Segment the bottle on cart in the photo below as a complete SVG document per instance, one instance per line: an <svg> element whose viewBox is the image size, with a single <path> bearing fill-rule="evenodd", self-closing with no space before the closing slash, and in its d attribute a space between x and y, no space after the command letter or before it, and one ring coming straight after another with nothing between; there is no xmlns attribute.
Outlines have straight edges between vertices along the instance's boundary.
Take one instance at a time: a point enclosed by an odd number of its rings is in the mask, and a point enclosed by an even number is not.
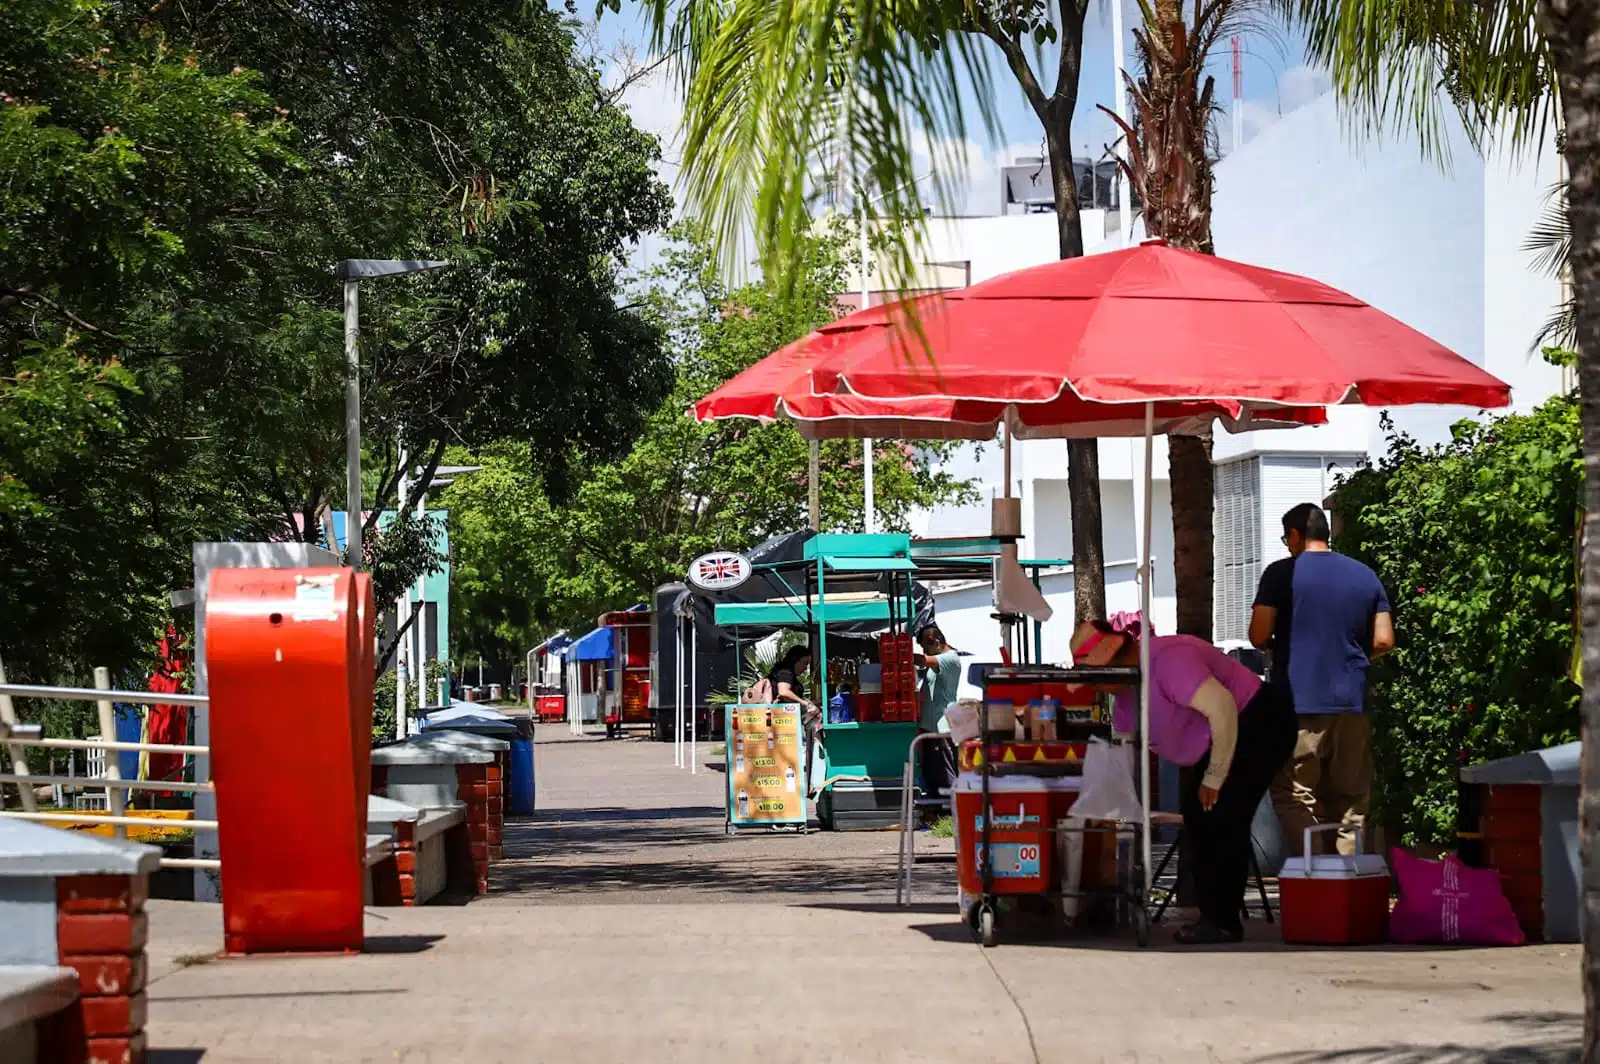
<svg viewBox="0 0 1600 1064"><path fill-rule="evenodd" d="M736 754L735 763L735 771L736 775L742 775L745 771L745 755L741 752Z"/></svg>
<svg viewBox="0 0 1600 1064"><path fill-rule="evenodd" d="M749 813L749 800L748 793L742 789L737 792L736 807L736 811L739 818L743 819L748 817Z"/></svg>
<svg viewBox="0 0 1600 1064"><path fill-rule="evenodd" d="M796 774L793 766L786 768L785 773L786 790L791 793L796 792Z"/></svg>

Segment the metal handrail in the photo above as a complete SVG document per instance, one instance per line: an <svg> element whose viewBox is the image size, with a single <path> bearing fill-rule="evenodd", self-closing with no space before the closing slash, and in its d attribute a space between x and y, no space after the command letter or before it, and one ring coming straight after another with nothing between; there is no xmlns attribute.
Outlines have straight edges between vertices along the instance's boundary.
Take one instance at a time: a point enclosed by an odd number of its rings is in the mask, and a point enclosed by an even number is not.
<svg viewBox="0 0 1600 1064"><path fill-rule="evenodd" d="M218 821L208 820L143 817L120 815L69 813L3 811L0 816L27 820L78 823L147 826L152 825L166 827L176 830L190 829L203 830L218 830Z"/></svg>
<svg viewBox="0 0 1600 1064"><path fill-rule="evenodd" d="M141 691L12 684L0 684L0 696L5 696L56 700L97 702L101 701L153 705L175 705L199 708L209 707L209 696L188 694Z"/></svg>
<svg viewBox="0 0 1600 1064"><path fill-rule="evenodd" d="M17 745L42 748L73 749L100 749L120 751L204 755L210 754L210 746L144 743L96 739L32 739L20 741Z"/></svg>
<svg viewBox="0 0 1600 1064"><path fill-rule="evenodd" d="M0 782L34 784L58 784L66 786L145 790L157 791L176 790L203 792L210 792L214 790L213 784L176 781L116 779L104 777L29 774L25 775L0 773Z"/></svg>

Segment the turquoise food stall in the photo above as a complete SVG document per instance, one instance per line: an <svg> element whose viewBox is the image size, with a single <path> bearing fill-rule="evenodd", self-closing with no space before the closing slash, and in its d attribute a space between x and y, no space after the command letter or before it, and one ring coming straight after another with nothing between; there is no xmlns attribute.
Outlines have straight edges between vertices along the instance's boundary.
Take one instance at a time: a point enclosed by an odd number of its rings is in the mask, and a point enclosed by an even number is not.
<svg viewBox="0 0 1600 1064"><path fill-rule="evenodd" d="M829 629L841 625L876 627L885 636L907 639L915 617L911 539L904 535L819 534L806 541L801 559L756 567L778 578L787 593L762 602L716 604L716 625L734 629L737 647L741 628L783 628L808 632L813 649L815 702L826 709L832 698L836 672L829 654ZM917 730L914 681L901 697L906 719L834 721L824 719L813 747L808 777L815 793L818 819L824 829L875 828L897 824L905 761Z"/></svg>

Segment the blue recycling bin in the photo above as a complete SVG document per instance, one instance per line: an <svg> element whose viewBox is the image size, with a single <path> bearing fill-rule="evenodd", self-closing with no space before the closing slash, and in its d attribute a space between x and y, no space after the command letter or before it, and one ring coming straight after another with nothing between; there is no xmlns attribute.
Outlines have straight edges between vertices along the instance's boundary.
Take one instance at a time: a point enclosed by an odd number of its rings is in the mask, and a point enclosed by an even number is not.
<svg viewBox="0 0 1600 1064"><path fill-rule="evenodd" d="M536 794L533 739L520 736L511 740L508 761L508 774L505 811L507 815L531 815L535 812Z"/></svg>

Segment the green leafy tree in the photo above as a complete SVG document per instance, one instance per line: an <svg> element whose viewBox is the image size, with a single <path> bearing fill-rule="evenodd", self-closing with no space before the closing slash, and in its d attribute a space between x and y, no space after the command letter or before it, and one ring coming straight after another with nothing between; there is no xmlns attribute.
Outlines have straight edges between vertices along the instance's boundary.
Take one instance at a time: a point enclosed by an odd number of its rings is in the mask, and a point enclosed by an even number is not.
<svg viewBox="0 0 1600 1064"><path fill-rule="evenodd" d="M0 10L0 563L8 609L0 619L0 651L17 675L55 679L137 663L167 619L166 592L187 585L192 540L319 537L319 515L343 499L343 362L339 298L329 267L348 256L434 257L453 262L443 274L364 285L362 364L369 518L416 501L397 498L401 446L423 491L447 440L485 447L506 436L528 441L544 482L559 495L569 465L620 455L672 383L657 327L618 297L621 262L630 243L667 220L668 195L651 169L659 150L602 91L559 14L505 0L138 5L118 0L21 0ZM404 521L367 535L381 596L435 564L425 535Z"/></svg>
<svg viewBox="0 0 1600 1064"><path fill-rule="evenodd" d="M508 443L474 457L486 469L453 485L445 500L451 512L457 631L487 655L511 662L545 631L590 626L599 613L645 600L659 584L681 579L693 557L714 549L741 549L806 526L807 444L790 425L731 422L699 426L685 413L699 397L749 365L836 315L835 295L847 284L837 238L812 240L804 273L789 290L772 282L725 290L702 231L686 225L647 282L645 300L669 341L678 373L675 387L626 457L587 468L569 503L554 501L542 485L530 448ZM874 464L876 504L883 527L904 529L913 509L974 497L970 486L938 470L943 447L879 448ZM860 529L863 480L859 448L846 441L829 441L822 445L821 525L825 529Z"/></svg>
<svg viewBox="0 0 1600 1064"><path fill-rule="evenodd" d="M185 585L189 540L261 532L259 517L225 476L227 451L208 440L185 374L203 361L190 329L219 311L206 280L229 274L253 212L292 165L281 118L247 72L208 72L194 55L157 32L119 33L100 5L74 0L21 0L0 10L0 569L7 607L0 619L0 647L14 675L37 676L68 665L81 678L91 664L123 665L137 659L162 618L166 591Z"/></svg>
<svg viewBox="0 0 1600 1064"><path fill-rule="evenodd" d="M1340 524L1335 547L1375 568L1388 591L1398 637L1396 650L1373 666L1373 749L1376 769L1375 816L1409 843L1454 844L1458 772L1462 765L1570 741L1577 736L1579 690L1570 680L1575 589L1573 534L1580 508L1583 478L1577 402L1567 395L1550 400L1532 414L1456 424L1451 442L1428 449L1391 430L1387 454L1373 467L1356 473L1338 487L1333 500Z"/></svg>

